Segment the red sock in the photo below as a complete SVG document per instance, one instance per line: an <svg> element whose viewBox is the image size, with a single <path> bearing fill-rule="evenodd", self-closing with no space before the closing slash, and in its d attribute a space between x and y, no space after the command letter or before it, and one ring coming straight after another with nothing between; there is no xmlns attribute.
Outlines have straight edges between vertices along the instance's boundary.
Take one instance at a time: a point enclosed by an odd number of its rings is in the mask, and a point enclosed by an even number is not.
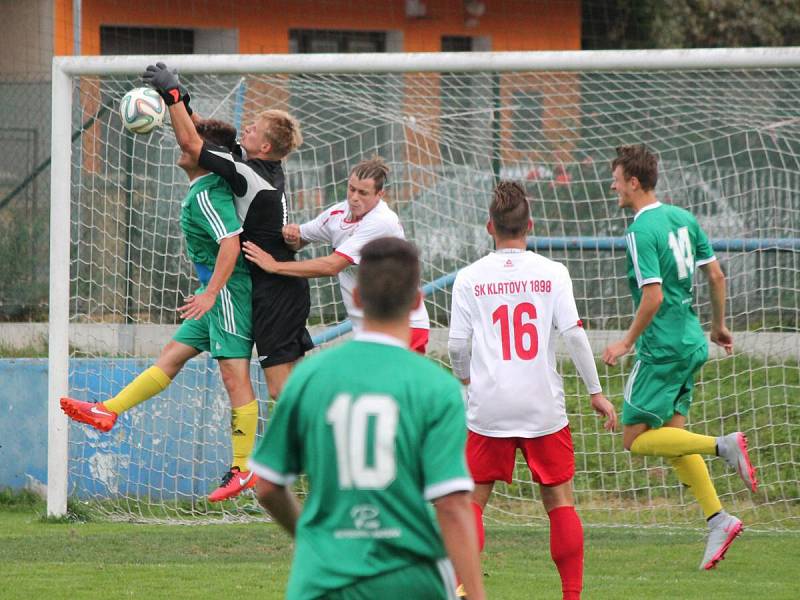
<svg viewBox="0 0 800 600"><path fill-rule="evenodd" d="M474 502L471 503L474 514L478 538L479 552L483 551L485 544L485 531L483 521L483 509L478 503Z"/></svg>
<svg viewBox="0 0 800 600"><path fill-rule="evenodd" d="M562 588L563 600L579 600L582 587L583 573L584 541L582 525L579 517L573 506L559 506L548 513L550 520L550 544L551 556L558 569L562 582Z"/></svg>

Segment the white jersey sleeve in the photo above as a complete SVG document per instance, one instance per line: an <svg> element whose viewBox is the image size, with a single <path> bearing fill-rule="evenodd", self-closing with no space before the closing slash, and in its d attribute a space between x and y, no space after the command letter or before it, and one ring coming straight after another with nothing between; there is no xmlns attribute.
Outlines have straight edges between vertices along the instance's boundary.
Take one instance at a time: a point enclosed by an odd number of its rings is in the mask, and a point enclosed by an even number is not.
<svg viewBox="0 0 800 600"><path fill-rule="evenodd" d="M558 288L554 300L553 323L560 332L566 331L574 327L582 325L577 308L574 296L572 280L566 267L562 265L558 265L561 271L558 283Z"/></svg>
<svg viewBox="0 0 800 600"><path fill-rule="evenodd" d="M602 391L593 354L586 333L582 327L574 327L562 332L562 336L573 363L590 394L600 393Z"/></svg>
<svg viewBox="0 0 800 600"><path fill-rule="evenodd" d="M471 313L470 309L471 299L468 288L469 284L462 275L457 275L452 290L451 310L449 332L449 338L467 340L471 339L473 334Z"/></svg>
<svg viewBox="0 0 800 600"><path fill-rule="evenodd" d="M310 243L314 242L325 243L331 243L331 237L327 226L331 217L331 213L337 209L337 204L322 212L313 220L300 225L300 235L302 240Z"/></svg>
<svg viewBox="0 0 800 600"><path fill-rule="evenodd" d="M375 218L370 218L363 221L353 234L335 249L336 253L341 255L348 259L352 264L360 264L362 248L369 242L375 239L388 236L395 237L402 237L402 232L399 236L390 222L383 219Z"/></svg>

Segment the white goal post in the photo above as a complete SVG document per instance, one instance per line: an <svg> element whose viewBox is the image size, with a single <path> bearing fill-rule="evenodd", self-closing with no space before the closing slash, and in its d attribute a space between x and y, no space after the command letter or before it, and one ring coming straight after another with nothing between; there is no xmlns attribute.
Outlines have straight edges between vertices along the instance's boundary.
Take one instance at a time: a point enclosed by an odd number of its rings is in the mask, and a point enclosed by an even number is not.
<svg viewBox="0 0 800 600"><path fill-rule="evenodd" d="M181 73L202 116L214 113L238 125L259 109L279 105L300 117L306 143L286 164L292 220L303 221L338 199L350 164L378 152L392 165L387 195L422 254L428 306L433 320L432 355L444 364L449 288L454 272L490 249L484 226L491 188L499 178L521 180L531 195L535 226L532 248L568 265L595 350L626 326L632 314L620 241L627 220L611 196L608 164L618 143L647 142L660 155L659 197L693 210L713 240L731 286L728 307L739 354L726 360L714 354L700 376L690 423L698 432L717 434L735 427L749 431L765 490L751 499L719 464L710 465L721 497L758 528L785 529L799 524L798 440L790 425L800 394L798 336L798 260L800 225L800 47L702 50L472 53L57 57L53 59L51 181L47 513L55 517L66 514L68 496L94 504L109 517L154 520L239 517L250 509L239 503L213 514L203 502L209 469L225 460L214 439L225 415L209 360L176 384L175 402L158 404L170 428L145 415L155 399L134 409L121 435L99 438L68 422L58 406L60 396L94 397L115 392L169 339L177 299L191 289L191 274L182 255L174 208L187 186L174 169L174 141L168 126L148 137L124 134L115 105L147 65L161 60ZM562 360L576 452L576 499L590 523L686 525L697 508L659 459L632 458L596 422L570 362ZM541 522L536 489L521 464L511 485L499 485L486 516L516 523ZM312 321L319 341L338 334L344 314L332 281L314 281ZM601 368L601 382L619 409L626 368ZM698 281L697 308L706 325L710 314L707 289ZM169 464L159 462L165 454L176 454Z"/></svg>

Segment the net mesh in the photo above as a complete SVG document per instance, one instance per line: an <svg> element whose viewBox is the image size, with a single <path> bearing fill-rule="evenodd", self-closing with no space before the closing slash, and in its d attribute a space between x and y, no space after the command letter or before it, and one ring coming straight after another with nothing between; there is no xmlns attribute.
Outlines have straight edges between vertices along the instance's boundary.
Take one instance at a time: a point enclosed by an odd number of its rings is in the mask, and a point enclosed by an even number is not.
<svg viewBox="0 0 800 600"><path fill-rule="evenodd" d="M731 359L714 352L698 378L689 427L700 434L746 431L761 483L755 496L715 458L707 461L724 506L755 528L790 529L799 523L797 400L799 389L797 251L777 251L766 240L800 238L800 121L795 117L800 94L800 73L797 69L680 71L247 75L185 76L197 112L242 126L264 108L286 108L302 122L305 144L285 162L292 222L305 222L334 202L343 200L349 168L364 157L381 154L392 167L386 199L401 217L407 236L421 248L426 283L452 273L491 250L485 227L489 197L498 177L522 182L531 197L538 251L570 268L579 310L596 353L628 325L633 312L625 275L625 252L618 245L600 246L590 238L621 236L628 222L610 191L610 159L617 144L645 142L660 154L659 198L692 210L712 240L738 239L742 251L716 251L728 278L728 310L737 350ZM82 131L73 145L70 298L70 395L86 400L106 400L151 363L178 323L176 309L197 284L183 252L178 216L188 180L174 165L179 154L168 126L146 137L124 133L115 108L120 97L137 83L133 78L104 76L75 79L73 127ZM175 521L258 518L252 495L213 506L204 501L230 463L229 407L214 361L202 357L191 361L164 393L121 416L112 434L97 434L73 423L69 432L70 494L110 518ZM702 522L699 508L662 459L630 456L622 447L621 436L604 434L572 365L560 355L576 455L575 497L583 520L598 524L694 526ZM520 461L511 484L498 483L486 517L509 523L532 524L547 522L528 470ZM319 333L346 318L337 285L330 278L312 280L311 333ZM425 298L432 321L430 355L445 365L450 295L445 285ZM604 390L619 408L630 361L617 368L599 367ZM266 387L255 363L251 372L261 404L261 426L268 413ZM710 317L707 286L698 278L697 309L706 328ZM331 248L311 247L300 258L329 254ZM549 238L575 239L569 250Z"/></svg>

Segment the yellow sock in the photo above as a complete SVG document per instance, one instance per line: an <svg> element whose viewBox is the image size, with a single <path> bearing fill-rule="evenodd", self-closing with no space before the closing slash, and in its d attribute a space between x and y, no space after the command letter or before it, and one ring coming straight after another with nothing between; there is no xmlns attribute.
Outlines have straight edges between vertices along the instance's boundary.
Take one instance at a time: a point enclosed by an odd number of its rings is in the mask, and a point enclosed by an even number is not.
<svg viewBox="0 0 800 600"><path fill-rule="evenodd" d="M720 511L722 507L711 479L705 462L699 454L693 454L669 459L680 481L689 488L703 510L706 519Z"/></svg>
<svg viewBox="0 0 800 600"><path fill-rule="evenodd" d="M164 390L171 383L171 379L166 375L162 369L156 366L152 366L140 374L129 384L114 397L102 403L107 409L119 414L124 412Z"/></svg>
<svg viewBox="0 0 800 600"><path fill-rule="evenodd" d="M242 471L247 471L247 460L253 449L256 434L258 419L258 404L255 399L251 402L238 408L232 408L231 413L233 459L232 466L237 467Z"/></svg>
<svg viewBox="0 0 800 600"><path fill-rule="evenodd" d="M666 426L659 429L650 429L639 435L634 441L631 447L631 452L640 455L671 457L678 457L693 454L716 455L716 438L712 436L707 436L693 433L680 428Z"/></svg>

